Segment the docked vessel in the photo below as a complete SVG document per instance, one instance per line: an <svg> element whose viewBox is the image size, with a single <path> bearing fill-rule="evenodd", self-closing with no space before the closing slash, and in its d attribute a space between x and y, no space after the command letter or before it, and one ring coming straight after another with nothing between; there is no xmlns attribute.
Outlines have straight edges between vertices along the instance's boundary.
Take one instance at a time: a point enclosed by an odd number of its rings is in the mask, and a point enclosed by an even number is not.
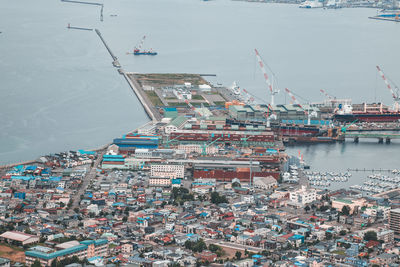
<svg viewBox="0 0 400 267"><path fill-rule="evenodd" d="M371 105L363 104L363 110L353 110L353 105L339 105L338 109L334 111L333 119L337 121L346 122L351 122L356 120L359 122L395 122L400 120L400 111L392 111L386 108L384 108L382 104L373 104Z"/></svg>
<svg viewBox="0 0 400 267"><path fill-rule="evenodd" d="M302 2L299 6L299 8L321 8L323 7L323 3L320 2L316 0L317 1L310 1L309 0Z"/></svg>

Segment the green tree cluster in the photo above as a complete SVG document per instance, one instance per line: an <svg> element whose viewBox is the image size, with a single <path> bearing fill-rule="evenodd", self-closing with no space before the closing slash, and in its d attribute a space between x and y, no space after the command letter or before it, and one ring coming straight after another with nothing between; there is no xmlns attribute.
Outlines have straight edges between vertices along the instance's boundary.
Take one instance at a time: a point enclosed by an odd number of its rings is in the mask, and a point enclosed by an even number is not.
<svg viewBox="0 0 400 267"><path fill-rule="evenodd" d="M375 241L379 240L377 238L377 233L374 231L369 231L365 233L364 236L364 240L367 241Z"/></svg>
<svg viewBox="0 0 400 267"><path fill-rule="evenodd" d="M221 196L218 192L212 192L211 195L211 201L213 204L228 203L228 201L226 197L225 196Z"/></svg>
<svg viewBox="0 0 400 267"><path fill-rule="evenodd" d="M186 188L180 187L182 188L173 188L171 195L171 198L174 204L176 205L178 204L183 205L186 201L190 201L194 200L194 195L189 193L189 190Z"/></svg>
<svg viewBox="0 0 400 267"><path fill-rule="evenodd" d="M184 245L186 249L192 250L194 252L201 252L206 249L207 249L207 246L205 242L201 239L199 239L199 240L195 242L187 240Z"/></svg>

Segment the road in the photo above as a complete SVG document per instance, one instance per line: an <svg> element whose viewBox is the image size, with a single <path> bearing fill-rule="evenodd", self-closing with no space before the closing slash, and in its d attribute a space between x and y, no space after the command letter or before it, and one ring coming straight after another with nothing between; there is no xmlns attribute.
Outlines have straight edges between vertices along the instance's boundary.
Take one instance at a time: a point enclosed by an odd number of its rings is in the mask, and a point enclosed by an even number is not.
<svg viewBox="0 0 400 267"><path fill-rule="evenodd" d="M103 151L99 151L96 161L87 173L83 179L81 186L80 186L78 191L73 198L73 202L71 207L68 212L73 214L74 210L74 209L78 207L81 199L80 196L83 195L87 188L91 180L95 179L96 175L96 171L102 160L103 155L107 151L103 150Z"/></svg>

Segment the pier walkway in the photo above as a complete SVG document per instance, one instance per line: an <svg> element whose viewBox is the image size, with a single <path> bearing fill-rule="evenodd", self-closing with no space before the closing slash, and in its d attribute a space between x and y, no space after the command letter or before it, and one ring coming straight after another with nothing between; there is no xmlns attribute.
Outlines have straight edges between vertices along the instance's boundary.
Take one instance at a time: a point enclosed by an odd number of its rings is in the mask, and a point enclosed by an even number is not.
<svg viewBox="0 0 400 267"><path fill-rule="evenodd" d="M61 2L75 3L78 4L85 4L90 5L103 6L103 4L102 3L92 2L81 1L71 0L61 0Z"/></svg>
<svg viewBox="0 0 400 267"><path fill-rule="evenodd" d="M98 29L95 29L96 34L97 34L103 43L113 60L113 65L118 68L122 67L121 66L119 62L118 63L118 58L114 55L110 48L105 41L100 32Z"/></svg>
<svg viewBox="0 0 400 267"><path fill-rule="evenodd" d="M145 111L153 122L156 123L156 122L161 121L162 118L160 114L156 109L151 102L147 97L144 92L141 86L136 80L132 74L133 73L127 73L124 71L120 69L120 72L124 77L130 86L134 93L135 93L139 100L142 104L145 110Z"/></svg>
<svg viewBox="0 0 400 267"><path fill-rule="evenodd" d="M122 69L117 57L114 54L111 49L108 45L98 29L95 29L96 34L97 34L109 53L113 60L112 65L117 68L119 73L124 76L125 79L143 106L147 114L151 120L155 123L161 121L162 117L157 110L152 104L143 90L140 84L136 81L135 77L131 73L127 73Z"/></svg>

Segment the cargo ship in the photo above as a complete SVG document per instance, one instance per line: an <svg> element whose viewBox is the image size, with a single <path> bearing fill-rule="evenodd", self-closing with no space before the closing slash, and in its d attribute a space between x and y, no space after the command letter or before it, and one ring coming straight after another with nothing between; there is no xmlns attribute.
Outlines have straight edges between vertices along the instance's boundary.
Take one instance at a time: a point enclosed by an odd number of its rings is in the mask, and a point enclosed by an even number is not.
<svg viewBox="0 0 400 267"><path fill-rule="evenodd" d="M314 125L309 125L289 124L275 123L271 123L270 127L272 131L279 135L288 136L315 136L319 134L320 133L320 129L318 126ZM256 128L264 124L261 122L242 122L234 120L228 119L226 119L226 124L229 125L238 125L239 128L242 127L244 128L250 125L254 128Z"/></svg>
<svg viewBox="0 0 400 267"><path fill-rule="evenodd" d="M144 50L134 49L134 53L132 54L137 55L157 55L158 53L151 50L147 51L148 50Z"/></svg>
<svg viewBox="0 0 400 267"><path fill-rule="evenodd" d="M356 120L359 122L396 122L400 121L400 111L392 111L387 108L384 108L382 104L373 104L369 105L365 104L362 104L363 107L362 110L353 110L353 106L349 105L339 105L338 109L334 110L333 119L337 121L344 122L352 122Z"/></svg>

